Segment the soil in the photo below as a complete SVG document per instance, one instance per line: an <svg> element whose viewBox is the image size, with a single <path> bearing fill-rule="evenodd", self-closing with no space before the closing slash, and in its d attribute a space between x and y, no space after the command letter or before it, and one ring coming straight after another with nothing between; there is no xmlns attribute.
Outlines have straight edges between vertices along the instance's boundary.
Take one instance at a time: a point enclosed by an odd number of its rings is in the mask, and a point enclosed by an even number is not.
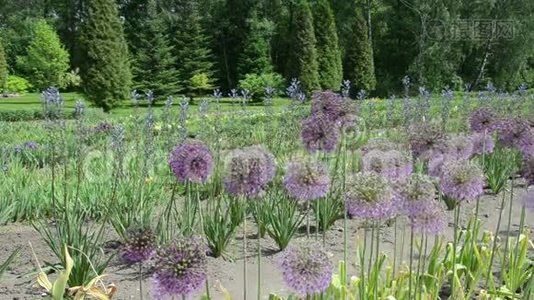
<svg viewBox="0 0 534 300"><path fill-rule="evenodd" d="M11 252L18 247L22 247L21 253L0 280L0 299L44 299L43 291L36 283L36 265L32 251L32 247L41 264L57 262L54 256L36 231L31 225L17 223L0 227L0 262L5 261ZM241 231L238 231L237 236L231 244L229 251L234 260L219 258L209 258L209 280L212 299L223 299L222 287L228 290L235 299L242 299L243 287L243 259ZM287 295L289 291L286 287L277 266L280 255L275 244L269 237L261 239L261 289L262 299L268 299L269 294ZM113 299L140 299L138 270L137 266L128 266L115 259L107 270L106 284L112 283L116 285L118 291ZM257 251L257 240L255 236L255 228L251 225L247 233L249 254L247 258L247 299L256 299L258 274ZM486 194L481 198L479 216L482 220L483 230L495 231L498 221L500 204L502 196ZM507 235L516 236L518 232L522 199L526 191L525 186L518 182L514 188L514 205L512 211L512 220L510 232L507 232L508 200L503 215L503 221L499 234L503 239ZM365 231L364 223L349 219L347 228L348 246L349 274L357 274L356 265L356 252L357 244L362 242ZM338 220L326 235L325 244L327 249L332 255L332 262L336 263L343 258L343 220ZM394 227L383 226L380 235L381 239L380 250L392 258L394 250ZM474 215L475 203L461 203L461 225L466 226L468 219ZM449 212L447 216L449 220L449 226L443 235L446 241L451 241L453 234L453 213ZM144 299L150 299L150 279L147 275L143 280ZM306 242L305 228L291 242ZM527 216L525 225L534 229L534 218ZM403 261L407 261L409 251L406 245ZM409 238L407 229L404 236L408 245ZM398 242L402 239L399 229ZM401 251L397 242L397 254ZM110 241L115 238L110 236Z"/></svg>

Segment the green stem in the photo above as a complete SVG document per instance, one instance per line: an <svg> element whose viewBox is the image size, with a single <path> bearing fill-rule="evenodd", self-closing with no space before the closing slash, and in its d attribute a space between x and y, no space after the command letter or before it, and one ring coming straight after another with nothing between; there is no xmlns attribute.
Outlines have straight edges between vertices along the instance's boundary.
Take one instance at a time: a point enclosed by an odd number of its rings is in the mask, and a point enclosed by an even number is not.
<svg viewBox="0 0 534 300"><path fill-rule="evenodd" d="M513 193L514 189L513 178L511 181L509 204L508 221L507 226L506 237L504 253L503 257L504 261L503 262L503 267L506 262L507 254L508 256L509 244L510 234L511 224L513 205Z"/></svg>
<svg viewBox="0 0 534 300"><path fill-rule="evenodd" d="M246 246L247 240L246 232L247 224L246 216L247 212L246 207L246 201L243 216L243 251L244 255L243 266L243 277L244 275L243 282L243 299L247 300L247 244Z"/></svg>
<svg viewBox="0 0 534 300"><path fill-rule="evenodd" d="M143 300L144 297L143 292L143 282L142 284L143 278L143 266L141 262L139 265L139 283L140 295L140 299Z"/></svg>
<svg viewBox="0 0 534 300"><path fill-rule="evenodd" d="M371 246L369 255L368 268L368 274L372 273L371 272L372 263L374 250L374 245L375 231L375 227L373 224L371 232Z"/></svg>
<svg viewBox="0 0 534 300"><path fill-rule="evenodd" d="M410 245L409 270L409 290L408 299L411 299L412 297L413 277L413 259L414 239L414 231L412 226L410 236Z"/></svg>
<svg viewBox="0 0 534 300"><path fill-rule="evenodd" d="M375 270L375 274L376 276L374 280L375 280L374 287L374 296L375 300L378 300L378 280L379 276L378 271L379 273L378 266L378 262L380 254L379 252L380 238L380 227L378 222L376 222L376 248L375 262L374 263L376 269Z"/></svg>
<svg viewBox="0 0 534 300"><path fill-rule="evenodd" d="M486 281L485 286L488 287L488 285L494 261L496 249L497 247L497 242L501 224L505 203L505 192L503 192L503 194L500 207L496 230L495 231L493 239L492 251L491 253L490 260L486 277Z"/></svg>
<svg viewBox="0 0 534 300"><path fill-rule="evenodd" d="M457 253L458 233L458 227L460 212L460 206L457 202L455 209L454 228L453 254L452 261L453 265L452 284L451 283L452 289L451 296L454 298L456 286L456 282L455 281L457 274L457 270L456 257Z"/></svg>
<svg viewBox="0 0 534 300"><path fill-rule="evenodd" d="M257 288L257 299L260 300L261 298L261 239L259 227L258 227L257 246L257 257L258 261Z"/></svg>

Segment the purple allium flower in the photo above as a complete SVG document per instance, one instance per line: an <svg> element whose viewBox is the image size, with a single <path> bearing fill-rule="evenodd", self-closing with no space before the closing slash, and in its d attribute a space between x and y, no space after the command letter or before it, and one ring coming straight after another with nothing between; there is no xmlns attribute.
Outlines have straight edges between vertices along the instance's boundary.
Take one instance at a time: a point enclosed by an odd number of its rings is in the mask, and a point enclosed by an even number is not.
<svg viewBox="0 0 534 300"><path fill-rule="evenodd" d="M296 162L289 163L286 170L286 174L284 178L284 185L290 196L300 201L314 200L326 196L330 187L330 179L326 166L320 162L304 161Z"/></svg>
<svg viewBox="0 0 534 300"><path fill-rule="evenodd" d="M373 150L363 155L363 171L376 173L391 181L396 181L410 175L412 171L412 163L410 157L397 150L382 151L380 150Z"/></svg>
<svg viewBox="0 0 534 300"><path fill-rule="evenodd" d="M168 246L157 251L155 258L155 271L153 275L153 291L155 299L166 299L175 296L188 296L202 288L207 278L207 261L205 251L199 239L180 239L175 241Z"/></svg>
<svg viewBox="0 0 534 300"><path fill-rule="evenodd" d="M457 159L459 160L468 159L472 156L473 150L473 144L472 140L468 137L463 135L456 135L444 140L436 147L436 151L440 152L445 156L449 157L451 159Z"/></svg>
<svg viewBox="0 0 534 300"><path fill-rule="evenodd" d="M248 147L248 148L252 149L258 153L258 155L259 155L263 156L265 165L265 182L267 183L273 180L276 174L276 161L274 155L263 145L255 145Z"/></svg>
<svg viewBox="0 0 534 300"><path fill-rule="evenodd" d="M230 152L227 159L225 170L224 184L228 192L233 195L255 196L259 194L264 188L274 177L276 169L274 158L271 153L266 150L263 146L252 146L240 149L236 149Z"/></svg>
<svg viewBox="0 0 534 300"><path fill-rule="evenodd" d="M532 188L528 190L523 199L525 207L532 212L534 212L534 188L533 190Z"/></svg>
<svg viewBox="0 0 534 300"><path fill-rule="evenodd" d="M135 229L128 232L126 240L121 249L121 257L129 263L134 263L143 262L148 260L155 254L156 250L156 237L152 231L148 229Z"/></svg>
<svg viewBox="0 0 534 300"><path fill-rule="evenodd" d="M445 162L449 160L447 156L439 151L434 151L428 160L428 175L432 176L433 177L439 177L441 176L442 168L445 163Z"/></svg>
<svg viewBox="0 0 534 300"><path fill-rule="evenodd" d="M412 216L420 213L426 206L435 202L437 190L431 178L425 175L414 173L407 180L399 184L396 184L395 188L396 196L401 203L403 210L403 212L409 216Z"/></svg>
<svg viewBox="0 0 534 300"><path fill-rule="evenodd" d="M369 172L365 173L356 173L347 183L347 189L345 195L346 208L350 217L357 217L374 220L383 220L393 217L397 211L398 206L393 196L393 190L386 180L381 176L374 173Z"/></svg>
<svg viewBox="0 0 534 300"><path fill-rule="evenodd" d="M280 266L282 270L284 280L290 288L302 296L311 295L325 291L328 287L331 281L333 273L333 266L326 251L318 244L311 243L311 244L300 245L299 247L291 246L284 251L281 258Z"/></svg>
<svg viewBox="0 0 534 300"><path fill-rule="evenodd" d="M304 145L307 150L312 153L316 151L321 151L330 152L335 149L340 139L340 135L338 126L324 117L319 115L312 115L303 121L302 124L301 137Z"/></svg>
<svg viewBox="0 0 534 300"><path fill-rule="evenodd" d="M106 134L111 132L113 128L113 125L110 123L106 121L102 121L93 128L93 132L95 133L99 133Z"/></svg>
<svg viewBox="0 0 534 300"><path fill-rule="evenodd" d="M522 165L521 173L522 177L526 180L528 185L534 185L534 156L530 156L524 158Z"/></svg>
<svg viewBox="0 0 534 300"><path fill-rule="evenodd" d="M33 150L37 149L39 146L39 144L37 142L33 141L28 141L24 143L24 146L26 149Z"/></svg>
<svg viewBox="0 0 534 300"><path fill-rule="evenodd" d="M351 106L351 102L347 100L340 95L331 91L325 91L323 92L317 92L313 95L312 102L312 115L316 115L323 116L330 121L335 123L343 127L353 127L356 119L355 113L355 109Z"/></svg>
<svg viewBox="0 0 534 300"><path fill-rule="evenodd" d="M436 235L442 232L447 227L446 213L443 207L437 202L432 201L421 207L423 208L416 212L418 213L413 214L409 217L411 225L414 231L431 235Z"/></svg>
<svg viewBox="0 0 534 300"><path fill-rule="evenodd" d="M500 122L498 126L498 141L503 145L510 148L514 148L518 150L525 156L529 156L534 154L534 133L530 127L529 123L527 121L520 119L507 119Z"/></svg>
<svg viewBox="0 0 534 300"><path fill-rule="evenodd" d="M473 144L473 154L480 154L478 155L492 153L494 150L495 144L493 139L491 135L487 133L473 133L471 136L471 140Z"/></svg>
<svg viewBox="0 0 534 300"><path fill-rule="evenodd" d="M435 148L443 142L444 136L440 128L435 124L427 122L420 123L414 124L410 127L409 140L413 154L417 157L426 155Z"/></svg>
<svg viewBox="0 0 534 300"><path fill-rule="evenodd" d="M469 119L469 123L471 131L476 132L482 132L486 131L488 133L492 132L495 128L496 116L492 109L485 107L476 110L471 113Z"/></svg>
<svg viewBox="0 0 534 300"><path fill-rule="evenodd" d="M479 196L483 193L484 179L484 175L480 167L471 161L463 160L465 161L455 161L447 162L443 167L443 168L440 180L440 187L442 192L448 197L457 201L467 201L472 200Z"/></svg>
<svg viewBox="0 0 534 300"><path fill-rule="evenodd" d="M170 166L177 179L181 182L192 181L190 182L203 183L208 179L212 173L213 167L213 159L210 151L201 141L187 141L174 149L170 156L169 163Z"/></svg>

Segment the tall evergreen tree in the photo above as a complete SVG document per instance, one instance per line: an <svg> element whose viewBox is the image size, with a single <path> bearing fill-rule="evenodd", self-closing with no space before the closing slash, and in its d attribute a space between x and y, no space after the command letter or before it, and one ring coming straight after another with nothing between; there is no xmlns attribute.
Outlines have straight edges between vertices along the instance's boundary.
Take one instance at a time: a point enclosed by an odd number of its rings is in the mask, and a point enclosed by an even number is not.
<svg viewBox="0 0 534 300"><path fill-rule="evenodd" d="M310 6L307 0L298 0L293 8L290 26L290 39L286 73L289 78L298 78L301 82L303 89L308 93L320 88L319 79L317 57L317 52L315 46L317 42L314 32L313 23L313 19Z"/></svg>
<svg viewBox="0 0 534 300"><path fill-rule="evenodd" d="M175 7L177 13L171 15L171 24L170 29L173 34L172 41L174 49L174 54L177 59L176 65L183 85L187 87L191 86L192 80L195 75L200 75L205 74L207 78L213 81L214 71L213 56L210 48L209 40L203 29L197 1L185 1Z"/></svg>
<svg viewBox="0 0 534 300"><path fill-rule="evenodd" d="M271 47L270 42L274 32L274 24L270 21L266 19L260 19L255 12L248 21L248 32L245 44L238 63L238 69L239 77L242 78L247 74L257 74L270 73L273 69L271 59Z"/></svg>
<svg viewBox="0 0 534 300"><path fill-rule="evenodd" d="M8 68L6 59L4 49L2 42L2 40L0 37L0 92L3 92L6 86L8 72Z"/></svg>
<svg viewBox="0 0 534 300"><path fill-rule="evenodd" d="M358 7L355 12L355 18L352 27L351 37L353 42L348 45L346 51L344 64L345 78L351 81L354 88L353 92L362 89L369 91L375 90L376 82L374 66L373 50L368 38L368 34L366 22L361 7Z"/></svg>
<svg viewBox="0 0 534 300"><path fill-rule="evenodd" d="M84 55L85 62L81 73L83 82L83 86L88 98L98 106L107 111L117 106L121 101L126 99L130 96L132 78L129 61L128 49L119 17L117 7L114 0L93 0L87 2L86 10L87 9L80 40L85 50Z"/></svg>
<svg viewBox="0 0 534 300"><path fill-rule="evenodd" d="M316 49L317 47L317 56L320 86L324 89L330 89L335 90L339 88L343 77L342 68L342 59L336 28L334 16L328 0L318 0L313 7L313 15L315 35L317 40Z"/></svg>
<svg viewBox="0 0 534 300"><path fill-rule="evenodd" d="M135 40L136 44L132 71L134 76L134 88L144 91L152 90L157 98L170 96L177 93L180 89L180 84L179 75L176 69L175 63L175 59L172 53L173 48L170 43L166 28L160 13L158 11L157 5L155 0L150 0L146 3L145 10L145 16L143 20L137 20L142 23Z"/></svg>
<svg viewBox="0 0 534 300"><path fill-rule="evenodd" d="M213 34L220 72L223 77L222 84L224 88L232 88L236 86L238 79L238 62L245 46L245 41L247 37L247 20L256 6L261 1L255 0L223 0L218 2L214 6L214 17L211 23L213 28L216 28Z"/></svg>

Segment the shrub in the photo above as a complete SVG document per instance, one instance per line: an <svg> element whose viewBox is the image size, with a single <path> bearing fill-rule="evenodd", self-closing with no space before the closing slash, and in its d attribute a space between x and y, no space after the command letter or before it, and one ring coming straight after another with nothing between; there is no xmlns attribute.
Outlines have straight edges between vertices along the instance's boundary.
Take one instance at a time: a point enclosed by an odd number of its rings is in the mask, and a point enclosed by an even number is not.
<svg viewBox="0 0 534 300"><path fill-rule="evenodd" d="M252 98L253 99L258 100L264 93L264 89L267 87L271 87L277 90L282 90L283 80L282 76L276 73L266 73L264 74L247 74L244 79L240 80L239 83L240 88L248 90Z"/></svg>
<svg viewBox="0 0 534 300"><path fill-rule="evenodd" d="M12 93L17 93L22 94L28 92L28 90L32 88L32 85L25 79L21 77L13 75L8 75L7 78L6 91Z"/></svg>
<svg viewBox="0 0 534 300"><path fill-rule="evenodd" d="M26 56L17 57L17 63L22 70L28 75L28 78L36 89L42 90L50 86L55 86L61 88L65 87L65 76L69 67L69 54L61 43L59 37L52 27L45 20L40 20L35 23L32 40L27 50Z"/></svg>
<svg viewBox="0 0 534 300"><path fill-rule="evenodd" d="M189 83L189 88L194 94L198 95L204 93L213 89L214 85L211 83L212 81L206 73L199 73L192 76Z"/></svg>

